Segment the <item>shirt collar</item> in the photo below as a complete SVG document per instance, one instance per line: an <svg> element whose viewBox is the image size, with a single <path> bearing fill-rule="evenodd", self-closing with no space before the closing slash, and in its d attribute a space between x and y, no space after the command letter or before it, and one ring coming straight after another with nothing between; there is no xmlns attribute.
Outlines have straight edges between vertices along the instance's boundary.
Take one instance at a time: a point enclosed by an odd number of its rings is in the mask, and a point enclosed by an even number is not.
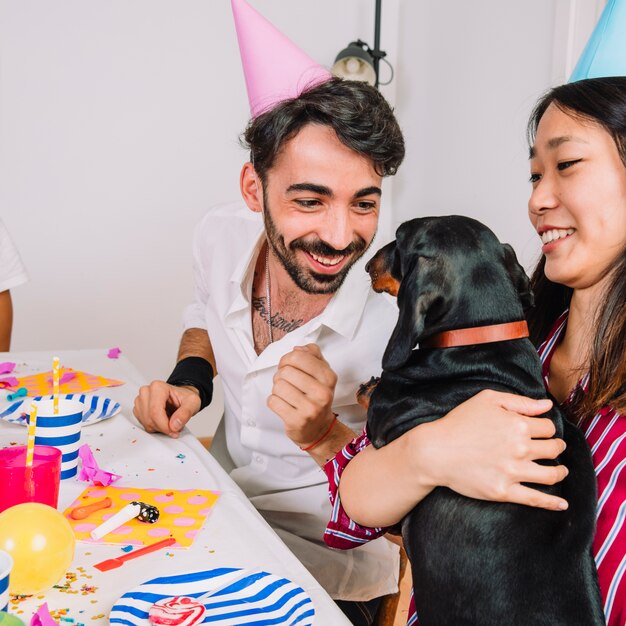
<svg viewBox="0 0 626 626"><path fill-rule="evenodd" d="M537 350L542 364L542 371L545 387L549 390L549 370L551 360L557 346L563 337L567 324L569 309L567 309L558 317L546 339ZM574 387L571 392L565 403L571 402L580 387L586 394L589 384L589 374L587 371Z"/></svg>
<svg viewBox="0 0 626 626"><path fill-rule="evenodd" d="M349 271L342 285L330 301L320 317L321 324L348 339L353 338L364 310L365 304L371 290L371 283L365 269L366 259L360 258Z"/></svg>
<svg viewBox="0 0 626 626"><path fill-rule="evenodd" d="M256 238L256 242L251 248L249 254L242 256L236 265L230 277L230 283L234 285L235 296L227 313L227 317L242 310L249 308L251 296L254 270L259 253L265 241L265 234L262 222L259 220L259 232Z"/></svg>
<svg viewBox="0 0 626 626"><path fill-rule="evenodd" d="M563 333L566 327L569 309L566 309L557 319L547 337L537 350L541 361L544 378L548 375L550 363L551 359L556 347L560 341Z"/></svg>

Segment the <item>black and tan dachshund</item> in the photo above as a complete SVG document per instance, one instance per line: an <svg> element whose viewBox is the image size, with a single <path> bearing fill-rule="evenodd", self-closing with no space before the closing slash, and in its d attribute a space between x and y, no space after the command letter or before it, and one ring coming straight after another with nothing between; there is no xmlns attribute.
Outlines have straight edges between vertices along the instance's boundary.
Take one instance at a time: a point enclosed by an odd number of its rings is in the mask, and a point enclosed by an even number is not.
<svg viewBox="0 0 626 626"><path fill-rule="evenodd" d="M450 216L410 220L398 228L395 241L380 249L367 266L374 289L397 296L399 318L383 357L383 373L369 400L367 431L374 446L382 447L411 428L439 418L485 388L541 399L546 397L537 351L525 336L524 310L532 301L528 279L510 246L501 243L485 225L466 217ZM564 497L570 505L564 513L511 504L481 501L465 497L443 487L436 488L402 520L403 541L411 563L419 626L591 626L605 623L591 546L595 529L596 483L590 452L583 435L556 407L545 415L554 421L557 436L563 438L568 446L558 460L570 470L567 479L553 486L530 486ZM372 390L364 386L364 396Z"/></svg>

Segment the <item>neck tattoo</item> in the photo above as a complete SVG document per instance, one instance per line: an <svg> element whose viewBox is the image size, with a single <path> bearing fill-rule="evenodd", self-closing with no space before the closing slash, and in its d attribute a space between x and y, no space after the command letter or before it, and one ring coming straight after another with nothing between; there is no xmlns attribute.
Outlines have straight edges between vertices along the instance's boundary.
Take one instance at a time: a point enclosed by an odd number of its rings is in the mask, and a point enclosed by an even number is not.
<svg viewBox="0 0 626 626"><path fill-rule="evenodd" d="M267 320L269 335L269 343L273 343L273 338L271 316L270 284L269 261L269 243L268 241L266 251L266 258L265 279L267 306Z"/></svg>

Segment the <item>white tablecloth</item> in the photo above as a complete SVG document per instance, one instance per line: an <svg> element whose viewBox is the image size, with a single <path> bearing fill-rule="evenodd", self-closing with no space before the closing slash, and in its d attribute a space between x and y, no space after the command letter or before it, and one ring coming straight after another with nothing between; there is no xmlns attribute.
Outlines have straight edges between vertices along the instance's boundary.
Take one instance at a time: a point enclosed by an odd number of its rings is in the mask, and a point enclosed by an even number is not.
<svg viewBox="0 0 626 626"><path fill-rule="evenodd" d="M62 366L125 381L123 386L104 388L94 393L119 401L122 407L121 413L107 420L83 427L80 441L90 445L101 468L124 476L115 486L182 489L197 488L219 490L222 494L190 550L165 549L127 562L120 568L107 572L99 572L92 565L106 559L123 554L119 546L106 546L77 542L75 557L70 569L77 577L70 585L71 592L53 589L45 594L10 604L9 609L28 623L33 612L46 600L51 610L68 609L68 616L90 625L107 624L110 609L122 594L153 577L221 567L258 568L288 578L306 591L314 603L316 624L327 626L350 624L332 600L260 516L237 486L188 430L177 440L161 435L147 434L132 416L132 406L138 387L146 382L134 366L122 355L117 359L107 358L107 350L58 351ZM14 375L18 376L51 369L53 352L0 353L0 361L15 361L18 365ZM88 485L73 478L62 481L58 507L62 512ZM6 447L12 442L26 443L26 427L0 421L0 447ZM5 404L6 392L0 390L0 403Z"/></svg>

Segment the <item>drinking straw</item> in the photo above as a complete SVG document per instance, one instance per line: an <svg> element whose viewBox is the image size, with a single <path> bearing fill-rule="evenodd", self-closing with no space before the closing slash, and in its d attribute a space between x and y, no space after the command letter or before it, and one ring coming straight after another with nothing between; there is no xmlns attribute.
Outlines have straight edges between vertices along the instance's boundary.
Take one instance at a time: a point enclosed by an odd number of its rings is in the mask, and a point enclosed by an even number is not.
<svg viewBox="0 0 626 626"><path fill-rule="evenodd" d="M53 414L57 415L59 411L59 388L60 376L59 357L54 356L53 359Z"/></svg>
<svg viewBox="0 0 626 626"><path fill-rule="evenodd" d="M26 466L31 468L33 461L35 442L35 436L37 416L37 407L35 403L31 403L29 424L28 431L27 449L26 458Z"/></svg>

